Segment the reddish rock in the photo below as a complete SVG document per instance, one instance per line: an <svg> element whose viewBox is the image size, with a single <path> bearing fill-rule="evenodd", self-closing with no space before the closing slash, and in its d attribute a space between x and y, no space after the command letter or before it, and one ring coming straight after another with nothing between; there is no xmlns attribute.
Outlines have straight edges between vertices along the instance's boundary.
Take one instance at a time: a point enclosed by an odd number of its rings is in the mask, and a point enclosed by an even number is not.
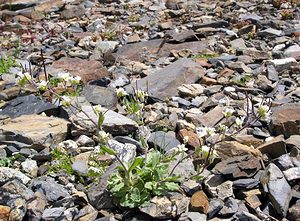
<svg viewBox="0 0 300 221"><path fill-rule="evenodd" d="M6 206L0 205L0 220L3 221L7 221L9 220L10 212L10 207Z"/></svg>
<svg viewBox="0 0 300 221"><path fill-rule="evenodd" d="M188 137L188 141L187 144L195 148L200 146L199 138L198 138L197 134L191 131L189 131L185 129L181 129L178 133L179 138L183 141L184 139L184 137Z"/></svg>
<svg viewBox="0 0 300 221"><path fill-rule="evenodd" d="M66 71L75 76L79 76L81 77L83 82L86 83L92 80L95 80L104 77L109 77L109 73L105 67L103 67L101 63L97 61L93 61L85 60L77 58L69 58L66 57L54 62L48 71L50 74L53 73L57 73L62 71Z"/></svg>
<svg viewBox="0 0 300 221"><path fill-rule="evenodd" d="M283 135L279 135L281 136L278 136L273 139L272 140L261 145L256 149L260 150L263 153L269 154L272 158L276 158L281 156L282 155L286 153L286 147Z"/></svg>
<svg viewBox="0 0 300 221"><path fill-rule="evenodd" d="M193 211L204 213L206 214L208 210L209 206L208 196L207 198L206 194L202 191L198 191L192 195L190 202L190 210Z"/></svg>
<svg viewBox="0 0 300 221"><path fill-rule="evenodd" d="M288 217L287 215L288 220L293 221L300 221L300 203L298 203L294 205L288 210Z"/></svg>
<svg viewBox="0 0 300 221"><path fill-rule="evenodd" d="M203 76L201 80L201 84L208 85L206 86L215 85L219 83L215 80L215 79L204 76Z"/></svg>
<svg viewBox="0 0 300 221"><path fill-rule="evenodd" d="M260 151L249 146L238 143L240 142L232 141L225 141L220 143L216 146L216 150L219 157L223 160L237 156L241 156L250 154L254 156L259 156L261 155Z"/></svg>

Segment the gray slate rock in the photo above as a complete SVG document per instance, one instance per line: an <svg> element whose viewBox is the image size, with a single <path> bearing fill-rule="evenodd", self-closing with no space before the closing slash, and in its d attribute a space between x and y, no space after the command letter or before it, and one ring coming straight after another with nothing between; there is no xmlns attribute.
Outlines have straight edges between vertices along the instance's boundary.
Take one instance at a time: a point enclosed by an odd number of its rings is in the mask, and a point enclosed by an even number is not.
<svg viewBox="0 0 300 221"><path fill-rule="evenodd" d="M52 104L48 102L43 101L33 95L28 95L26 96L18 97L8 102L2 110L0 110L0 117L3 116L9 116L10 118L14 118L18 117L22 115L37 114L44 112L47 114L55 114L57 111L57 106Z"/></svg>
<svg viewBox="0 0 300 221"><path fill-rule="evenodd" d="M43 219L48 221L53 220L57 220L62 217L63 214L66 209L65 207L57 207L55 208L51 208L45 209L42 215L42 217Z"/></svg>
<svg viewBox="0 0 300 221"><path fill-rule="evenodd" d="M287 213L287 211L289 207L289 203L291 199L291 188L284 176L284 175L276 165L272 163L270 163L268 167L265 170L260 179L262 184L264 188L264 191L267 192L270 200L276 210L278 214L285 217Z"/></svg>
<svg viewBox="0 0 300 221"><path fill-rule="evenodd" d="M138 127L136 122L120 114L111 110L106 111L106 109L103 109L104 117L104 121L102 126L104 131L111 133L113 135L126 135L130 133L135 133ZM74 135L79 135L83 134L88 135L93 135L96 130L96 126L94 123L98 122L98 117L91 106L82 106L82 110L93 120L93 122L82 112L80 112L72 116L71 119L74 127L72 133Z"/></svg>
<svg viewBox="0 0 300 221"><path fill-rule="evenodd" d="M220 211L219 214L220 215L224 217L227 217L232 215L236 213L237 212L239 207L238 208L238 204L237 202L234 198L230 197L226 199L223 207Z"/></svg>
<svg viewBox="0 0 300 221"><path fill-rule="evenodd" d="M114 90L110 88L102 87L95 85L86 85L83 89L82 94L86 97L89 102L96 105L99 104L104 107L109 109L115 106L117 102L117 99L116 94Z"/></svg>
<svg viewBox="0 0 300 221"><path fill-rule="evenodd" d="M210 219L222 209L224 205L224 202L220 199L211 199L209 203L209 207L207 213L207 217Z"/></svg>
<svg viewBox="0 0 300 221"><path fill-rule="evenodd" d="M168 151L171 149L180 145L180 142L176 139L175 134L174 132L170 131L166 133L163 131L158 131L151 133L151 134L148 140L148 142L149 144L155 147L155 146L161 149L161 150Z"/></svg>
<svg viewBox="0 0 300 221"><path fill-rule="evenodd" d="M115 163L108 167L108 168L105 173L101 176L101 180L97 183L93 183L87 192L88 198L90 203L94 208L98 210L105 209L111 209L115 208L114 204L113 203L111 195L107 190L107 182L112 173L118 165L118 163Z"/></svg>
<svg viewBox="0 0 300 221"><path fill-rule="evenodd" d="M62 199L66 197L70 197L70 195L63 185L57 183L53 178L47 177L41 177L34 179L31 181L30 188L36 192L37 191L43 193L46 197L47 200L51 202L54 202L60 199Z"/></svg>
<svg viewBox="0 0 300 221"><path fill-rule="evenodd" d="M136 88L137 84L138 88L144 91L148 91L149 96L163 100L167 97L177 96L178 94L177 88L183 84L191 84L196 82L200 77L204 75L204 71L200 64L197 63L190 59L182 58L160 70L157 71L125 87L128 92L132 92L132 88Z"/></svg>

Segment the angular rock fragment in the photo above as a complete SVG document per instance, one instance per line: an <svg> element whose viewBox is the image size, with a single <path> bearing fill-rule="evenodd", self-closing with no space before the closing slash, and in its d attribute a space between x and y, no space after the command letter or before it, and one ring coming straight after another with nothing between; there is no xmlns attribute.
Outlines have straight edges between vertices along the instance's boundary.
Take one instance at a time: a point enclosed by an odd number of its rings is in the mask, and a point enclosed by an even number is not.
<svg viewBox="0 0 300 221"><path fill-rule="evenodd" d="M284 176L284 175L276 165L272 163L270 163L261 177L260 180L265 192L268 193L269 198L272 203L278 214L284 217L286 216L289 206L290 201L292 196L291 193L291 188Z"/></svg>
<svg viewBox="0 0 300 221"><path fill-rule="evenodd" d="M68 134L68 128L69 122L63 119L53 117L49 117L40 115L24 115L19 117L12 120L8 124L0 126L0 132L1 136L0 139L0 143L7 144L5 143L14 145L18 148L19 147L27 146L27 148L32 148L37 150L41 150L46 147L57 144L64 140ZM22 144L24 145L19 145L19 143Z"/></svg>

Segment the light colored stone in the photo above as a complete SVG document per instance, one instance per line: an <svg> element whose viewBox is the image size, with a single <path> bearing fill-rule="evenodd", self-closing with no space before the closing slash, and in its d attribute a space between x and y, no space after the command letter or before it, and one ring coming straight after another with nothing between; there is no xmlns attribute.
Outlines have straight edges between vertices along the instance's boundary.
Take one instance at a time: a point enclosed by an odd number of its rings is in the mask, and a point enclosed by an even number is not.
<svg viewBox="0 0 300 221"><path fill-rule="evenodd" d="M0 183L5 183L11 179L19 179L23 184L27 184L30 180L30 178L26 176L26 175L19 171L11 168L5 167L0 167Z"/></svg>
<svg viewBox="0 0 300 221"><path fill-rule="evenodd" d="M40 115L24 115L10 121L8 124L0 126L0 134L4 137L4 141L0 139L0 143L5 143L5 141L13 140L28 145L28 148L33 148L39 150L43 149L45 147L49 147L50 145L57 144L65 139L67 135L69 122L63 119L53 117L49 117Z"/></svg>

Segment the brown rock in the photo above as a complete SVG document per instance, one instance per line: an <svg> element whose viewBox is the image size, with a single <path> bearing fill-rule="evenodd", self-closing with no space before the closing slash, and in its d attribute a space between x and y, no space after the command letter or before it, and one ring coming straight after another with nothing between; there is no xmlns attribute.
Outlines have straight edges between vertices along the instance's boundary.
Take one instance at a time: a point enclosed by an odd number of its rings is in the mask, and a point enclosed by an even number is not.
<svg viewBox="0 0 300 221"><path fill-rule="evenodd" d="M206 86L214 85L218 84L217 80L215 80L215 79L204 76L203 76L201 80L201 84L208 85Z"/></svg>
<svg viewBox="0 0 300 221"><path fill-rule="evenodd" d="M219 157L223 160L236 156L241 156L251 154L256 157L261 155L260 151L257 150L252 147L245 145L238 143L240 142L232 141L225 141L220 143L216 146L216 150Z"/></svg>
<svg viewBox="0 0 300 221"><path fill-rule="evenodd" d="M261 145L257 148L261 153L265 153L270 155L272 158L276 158L279 157L287 152L286 149L286 147L283 135L279 135L270 141L265 143Z"/></svg>
<svg viewBox="0 0 300 221"><path fill-rule="evenodd" d="M249 146L252 146L256 148L257 147L263 143L263 140L256 138L252 135L236 135L238 136L234 136L233 139L241 144Z"/></svg>
<svg viewBox="0 0 300 221"><path fill-rule="evenodd" d="M0 134L6 137L4 141L0 140L0 143L2 143L14 141L22 143L29 148L34 148L39 150L54 144L57 144L65 140L68 130L68 126L69 122L63 119L53 117L49 117L40 115L23 115L10 121L8 124L0 126Z"/></svg>
<svg viewBox="0 0 300 221"><path fill-rule="evenodd" d="M213 172L213 173L217 174L221 174L230 176L234 178L241 178L245 177L246 178L253 177L256 173L257 171L261 169L261 164L259 159L251 155L246 155L244 156L238 156L224 160L219 163L214 167Z"/></svg>
<svg viewBox="0 0 300 221"><path fill-rule="evenodd" d="M81 77L83 82L86 83L92 80L95 80L104 77L108 77L109 73L105 67L103 67L101 63L97 61L90 61L77 58L69 58L65 57L57 61L53 62L52 66L49 68L48 73L53 74L55 74L62 71L67 71L71 73L72 75Z"/></svg>
<svg viewBox="0 0 300 221"><path fill-rule="evenodd" d="M42 215L45 208L47 204L47 201L45 195L39 192L35 192L35 198L28 203L27 206L27 215L29 220L40 219L42 218Z"/></svg>
<svg viewBox="0 0 300 221"><path fill-rule="evenodd" d="M185 129L181 129L178 133L179 138L183 141L185 137L188 137L188 141L187 144L195 148L200 146L199 138L198 138L197 134L191 131L189 131Z"/></svg>
<svg viewBox="0 0 300 221"><path fill-rule="evenodd" d="M262 205L261 200L260 202L259 196L261 195L261 191L258 189L253 189L255 190L250 190L245 192L244 191L242 195L243 195L246 202L251 208L255 208L255 209Z"/></svg>
<svg viewBox="0 0 300 221"><path fill-rule="evenodd" d="M165 57L169 56L170 52L173 50L177 51L185 49L190 50L191 50L193 54L199 53L199 51L203 51L207 46L208 45L207 41L183 42L185 43L177 44L173 44L167 43L163 44L162 48L159 50L160 46L164 40L162 39L158 39L156 40L152 40L144 42L139 42L134 44L126 45L120 48L114 55L117 58L122 60L125 59L134 61L138 61L142 62L145 58L144 53L145 52L152 54L157 54L157 57Z"/></svg>
<svg viewBox="0 0 300 221"><path fill-rule="evenodd" d="M49 13L53 7L54 8L61 9L64 5L65 4L63 0L45 0L47 1L43 1L34 8L36 10L34 11L40 12Z"/></svg>
<svg viewBox="0 0 300 221"><path fill-rule="evenodd" d="M198 191L192 195L190 202L190 210L193 211L204 213L206 214L208 210L209 206L208 196L207 198L206 194L202 191Z"/></svg>
<svg viewBox="0 0 300 221"><path fill-rule="evenodd" d="M7 221L9 220L10 212L10 207L2 205L0 205L0 220L3 221Z"/></svg>
<svg viewBox="0 0 300 221"><path fill-rule="evenodd" d="M281 106L273 108L272 109L273 115L272 113L271 120L271 126L272 132L276 135L284 134L285 137L289 137L292 135L300 135L299 129L300 125L300 104L288 104Z"/></svg>
<svg viewBox="0 0 300 221"><path fill-rule="evenodd" d="M224 108L219 106L217 106L211 110L207 113L203 115L199 118L199 124L203 126L209 127L213 127L214 126L223 119L224 116L222 112L224 111Z"/></svg>

